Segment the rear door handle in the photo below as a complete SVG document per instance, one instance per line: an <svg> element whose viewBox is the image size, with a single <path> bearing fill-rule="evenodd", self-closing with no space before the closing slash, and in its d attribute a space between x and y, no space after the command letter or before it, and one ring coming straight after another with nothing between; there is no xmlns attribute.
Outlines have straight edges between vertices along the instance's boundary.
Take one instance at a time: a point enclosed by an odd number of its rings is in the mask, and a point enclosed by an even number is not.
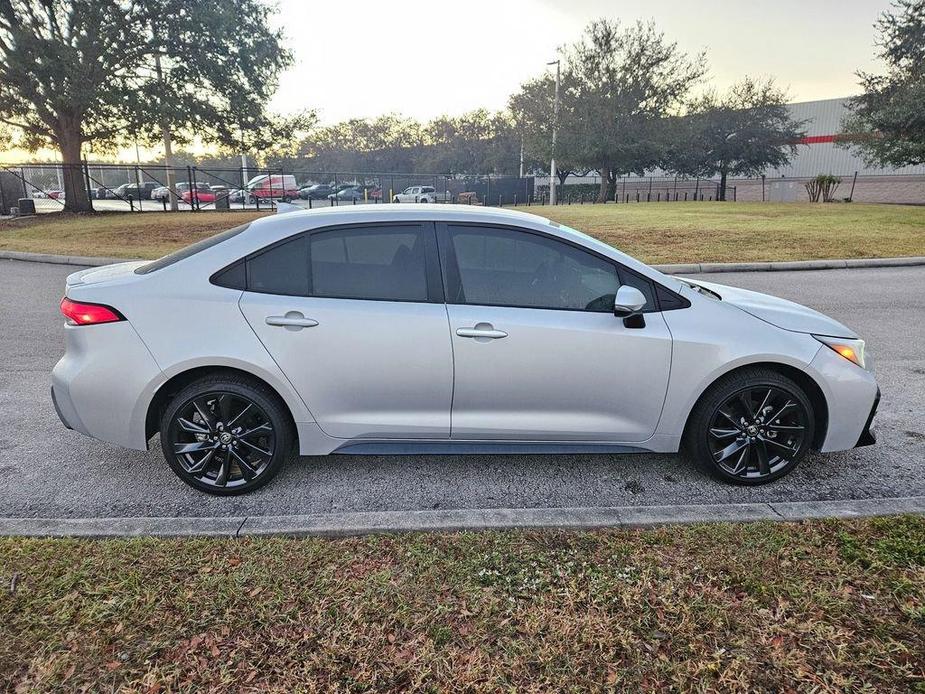
<svg viewBox="0 0 925 694"><path fill-rule="evenodd" d="M291 330L299 330L310 327L314 327L318 325L318 321L310 318L306 318L301 312L295 311L289 311L283 316L268 316L265 320L266 324L272 326L281 326Z"/></svg>
<svg viewBox="0 0 925 694"><path fill-rule="evenodd" d="M494 329L491 324L484 323L480 323L472 328L460 328L456 330L457 336L469 338L501 339L508 336L508 333L503 331Z"/></svg>

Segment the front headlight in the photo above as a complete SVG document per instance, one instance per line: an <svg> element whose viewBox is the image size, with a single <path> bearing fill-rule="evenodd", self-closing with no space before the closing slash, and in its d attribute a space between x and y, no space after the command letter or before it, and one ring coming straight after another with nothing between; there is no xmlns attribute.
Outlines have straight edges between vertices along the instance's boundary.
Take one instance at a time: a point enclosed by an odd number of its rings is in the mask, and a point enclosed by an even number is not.
<svg viewBox="0 0 925 694"><path fill-rule="evenodd" d="M862 368L866 369L865 350L865 342L861 339L854 339L840 338L818 335L812 335L818 340L833 350L841 356Z"/></svg>

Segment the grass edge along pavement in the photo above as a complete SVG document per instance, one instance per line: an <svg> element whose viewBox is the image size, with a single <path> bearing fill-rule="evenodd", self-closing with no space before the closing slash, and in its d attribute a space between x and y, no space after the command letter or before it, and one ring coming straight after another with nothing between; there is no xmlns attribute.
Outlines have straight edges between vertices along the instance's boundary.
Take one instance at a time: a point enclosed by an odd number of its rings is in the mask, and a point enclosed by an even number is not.
<svg viewBox="0 0 925 694"><path fill-rule="evenodd" d="M330 540L317 538L62 540L0 539L0 689L223 689L251 690L468 689L485 691L525 688L553 690L659 689L730 690L923 690L925 680L925 517L895 516L870 519L676 526L639 530L416 533Z"/></svg>
<svg viewBox="0 0 925 694"><path fill-rule="evenodd" d="M603 205L569 205L554 207L518 207L520 211L534 212L590 234L647 263L757 262L826 259L925 256L925 207L894 205L771 203L725 203L613 204ZM97 256L127 258L153 258L267 213L233 211L190 213L104 213L85 215L46 214L32 218L0 221L0 250L59 254L70 256Z"/></svg>

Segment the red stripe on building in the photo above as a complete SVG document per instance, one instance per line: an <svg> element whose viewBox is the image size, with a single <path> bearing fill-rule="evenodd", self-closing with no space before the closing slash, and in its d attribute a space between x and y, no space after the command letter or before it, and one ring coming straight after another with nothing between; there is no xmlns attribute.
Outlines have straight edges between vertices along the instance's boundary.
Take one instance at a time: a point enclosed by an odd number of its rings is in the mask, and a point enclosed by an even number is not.
<svg viewBox="0 0 925 694"><path fill-rule="evenodd" d="M811 136L805 137L797 141L797 144L801 144L806 145L824 143L831 143L836 141L836 135L820 135L818 136Z"/></svg>

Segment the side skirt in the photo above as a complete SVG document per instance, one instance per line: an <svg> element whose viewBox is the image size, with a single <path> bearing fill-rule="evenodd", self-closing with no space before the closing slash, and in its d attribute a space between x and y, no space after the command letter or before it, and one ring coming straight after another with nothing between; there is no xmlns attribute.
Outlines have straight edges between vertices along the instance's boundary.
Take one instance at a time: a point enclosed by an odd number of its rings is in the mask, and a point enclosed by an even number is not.
<svg viewBox="0 0 925 694"><path fill-rule="evenodd" d="M617 444L570 442L547 442L457 441L405 441L382 441L349 443L333 451L334 454L355 455L454 455L477 454L618 454L645 453L650 451L639 447Z"/></svg>

